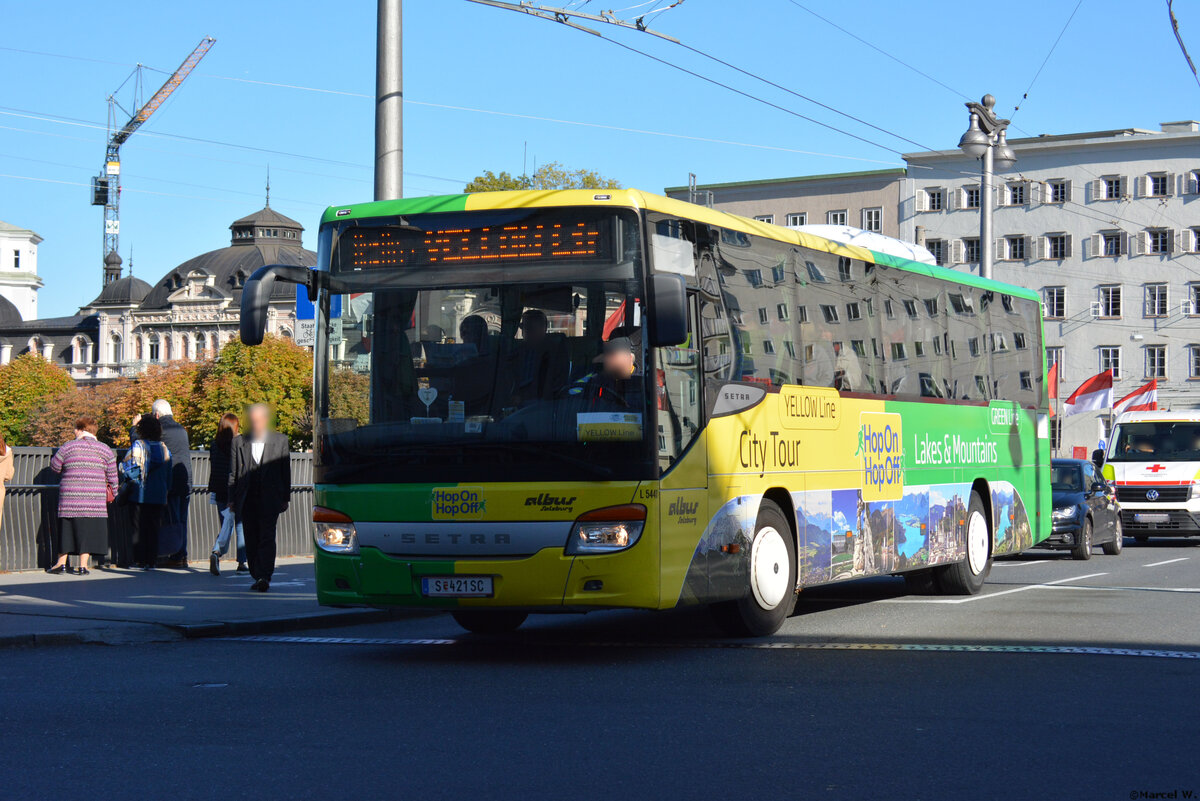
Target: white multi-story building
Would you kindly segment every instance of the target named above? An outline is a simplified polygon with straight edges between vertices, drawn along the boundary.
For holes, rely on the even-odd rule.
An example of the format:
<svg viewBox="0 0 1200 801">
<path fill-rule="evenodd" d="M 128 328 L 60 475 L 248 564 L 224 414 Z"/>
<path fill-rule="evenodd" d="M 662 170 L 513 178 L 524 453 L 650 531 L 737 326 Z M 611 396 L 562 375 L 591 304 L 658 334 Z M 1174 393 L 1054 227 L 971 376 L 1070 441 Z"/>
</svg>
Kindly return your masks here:
<svg viewBox="0 0 1200 801">
<path fill-rule="evenodd" d="M 23 321 L 37 318 L 37 292 L 43 285 L 42 279 L 38 276 L 37 265 L 38 246 L 43 240 L 37 233 L 0 220 L 0 297 L 7 299 L 16 309 Z"/>
<path fill-rule="evenodd" d="M 996 176 L 994 226 L 995 278 L 1040 291 L 1044 302 L 1048 359 L 1059 364 L 1062 394 L 1067 394 L 1089 377 L 1112 368 L 1118 398 L 1151 379 L 1158 379 L 1160 407 L 1200 409 L 1200 122 L 1163 123 L 1160 130 L 1126 129 L 1009 140 L 1018 159 L 1011 169 Z M 978 272 L 980 254 L 979 227 L 980 186 L 978 162 L 956 149 L 907 154 L 909 191 L 900 211 L 901 237 L 923 244 L 946 266 Z"/>
</svg>

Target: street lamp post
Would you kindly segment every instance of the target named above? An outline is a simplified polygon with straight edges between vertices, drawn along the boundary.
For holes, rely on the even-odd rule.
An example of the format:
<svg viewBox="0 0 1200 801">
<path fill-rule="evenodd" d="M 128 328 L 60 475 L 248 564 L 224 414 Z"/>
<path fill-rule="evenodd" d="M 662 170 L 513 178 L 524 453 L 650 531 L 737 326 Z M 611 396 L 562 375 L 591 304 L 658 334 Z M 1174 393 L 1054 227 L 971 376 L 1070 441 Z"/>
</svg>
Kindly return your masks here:
<svg viewBox="0 0 1200 801">
<path fill-rule="evenodd" d="M 996 101 L 993 95 L 987 93 L 980 103 L 969 102 L 965 104 L 970 112 L 969 128 L 960 139 L 959 147 L 968 156 L 982 159 L 982 175 L 980 197 L 980 277 L 991 278 L 994 259 L 994 241 L 992 235 L 994 206 L 993 181 L 995 167 L 1005 171 L 1015 163 L 1016 157 L 1006 141 L 1006 131 L 1010 120 L 998 118 L 993 110 Z"/>
</svg>

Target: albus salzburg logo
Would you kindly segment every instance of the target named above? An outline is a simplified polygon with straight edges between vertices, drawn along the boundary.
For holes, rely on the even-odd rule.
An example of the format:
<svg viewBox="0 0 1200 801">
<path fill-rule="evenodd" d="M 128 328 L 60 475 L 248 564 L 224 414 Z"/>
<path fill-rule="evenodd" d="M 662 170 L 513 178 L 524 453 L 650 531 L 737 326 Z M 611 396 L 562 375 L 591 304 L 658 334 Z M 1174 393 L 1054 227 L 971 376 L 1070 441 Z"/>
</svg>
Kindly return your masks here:
<svg viewBox="0 0 1200 801">
<path fill-rule="evenodd" d="M 860 416 L 860 426 L 856 455 L 862 459 L 862 490 L 864 501 L 895 500 L 902 498 L 904 477 L 902 439 L 902 417 L 897 414 L 863 412 Z"/>
</svg>

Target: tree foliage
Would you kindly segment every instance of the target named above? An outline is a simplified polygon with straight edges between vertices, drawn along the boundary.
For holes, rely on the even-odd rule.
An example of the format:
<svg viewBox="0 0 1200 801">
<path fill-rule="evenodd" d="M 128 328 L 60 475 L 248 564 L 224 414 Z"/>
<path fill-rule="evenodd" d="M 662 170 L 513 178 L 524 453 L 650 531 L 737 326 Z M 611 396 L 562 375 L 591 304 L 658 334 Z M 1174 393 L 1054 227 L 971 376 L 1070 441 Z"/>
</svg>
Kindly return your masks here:
<svg viewBox="0 0 1200 801">
<path fill-rule="evenodd" d="M 117 447 L 128 446 L 130 417 L 125 413 L 124 396 L 128 388 L 126 380 L 119 380 L 63 393 L 45 401 L 29 415 L 25 430 L 27 444 L 54 448 L 73 438 L 75 421 L 82 415 L 90 415 L 97 420 L 99 427 L 97 434 L 98 438 Z"/>
<path fill-rule="evenodd" d="M 43 404 L 73 390 L 74 384 L 67 372 L 59 366 L 46 360 L 39 355 L 26 353 L 0 368 L 0 432 L 8 443 L 15 445 L 28 444 L 26 433 L 30 414 Z"/>
<path fill-rule="evenodd" d="M 550 162 L 538 168 L 532 175 L 526 174 L 515 176 L 503 171 L 498 174 L 488 170 L 468 183 L 464 191 L 469 193 L 478 192 L 533 189 L 539 190 L 574 189 L 621 189 L 621 184 L 614 179 L 604 177 L 594 170 L 582 169 L 568 169 L 558 162 Z"/>
</svg>

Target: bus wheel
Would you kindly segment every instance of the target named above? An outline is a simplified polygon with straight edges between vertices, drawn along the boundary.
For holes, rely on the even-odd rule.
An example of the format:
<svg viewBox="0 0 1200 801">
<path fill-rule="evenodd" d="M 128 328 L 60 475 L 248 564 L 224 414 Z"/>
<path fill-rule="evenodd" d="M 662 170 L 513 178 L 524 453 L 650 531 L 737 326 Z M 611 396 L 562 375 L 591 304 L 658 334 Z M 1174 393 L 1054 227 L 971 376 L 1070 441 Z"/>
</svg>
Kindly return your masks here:
<svg viewBox="0 0 1200 801">
<path fill-rule="evenodd" d="M 967 517 L 966 546 L 966 559 L 957 563 L 936 568 L 936 582 L 944 595 L 975 595 L 981 590 L 991 568 L 991 549 L 992 533 L 981 497 L 972 490 Z"/>
<path fill-rule="evenodd" d="M 521 626 L 528 616 L 526 612 L 510 611 L 472 610 L 457 610 L 452 613 L 454 620 L 463 628 L 472 633 L 485 634 L 500 634 L 512 632 Z"/>
<path fill-rule="evenodd" d="M 781 627 L 794 608 L 797 577 L 796 549 L 790 526 L 780 508 L 772 501 L 764 500 L 760 506 L 748 560 L 748 590 L 744 598 L 715 605 L 714 610 L 725 629 L 735 636 L 766 636 L 774 633 Z"/>
</svg>

